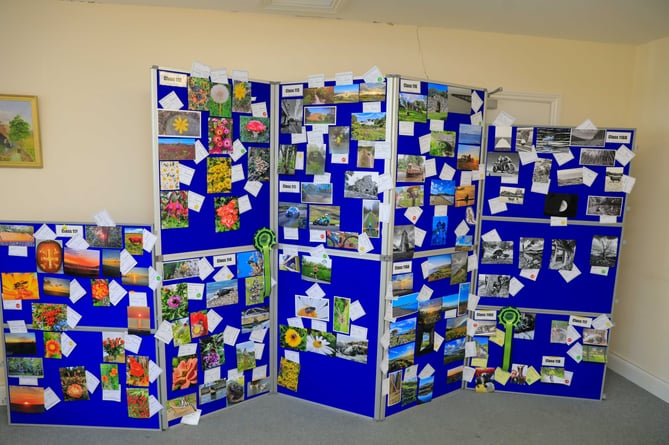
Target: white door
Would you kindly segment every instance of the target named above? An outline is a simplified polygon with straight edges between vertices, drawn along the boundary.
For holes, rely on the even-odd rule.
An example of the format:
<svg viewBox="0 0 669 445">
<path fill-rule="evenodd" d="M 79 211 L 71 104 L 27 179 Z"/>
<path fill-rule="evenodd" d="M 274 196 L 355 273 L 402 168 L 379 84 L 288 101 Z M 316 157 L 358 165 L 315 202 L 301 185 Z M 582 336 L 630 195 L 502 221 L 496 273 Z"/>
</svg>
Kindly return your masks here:
<svg viewBox="0 0 669 445">
<path fill-rule="evenodd" d="M 499 113 L 503 111 L 515 118 L 514 125 L 519 126 L 527 125 L 532 126 L 559 125 L 559 117 L 561 96 L 553 94 L 514 92 L 506 92 L 502 91 L 494 94 L 489 97 L 487 102 L 486 119 L 486 124 L 491 124 L 495 119 Z"/>
</svg>

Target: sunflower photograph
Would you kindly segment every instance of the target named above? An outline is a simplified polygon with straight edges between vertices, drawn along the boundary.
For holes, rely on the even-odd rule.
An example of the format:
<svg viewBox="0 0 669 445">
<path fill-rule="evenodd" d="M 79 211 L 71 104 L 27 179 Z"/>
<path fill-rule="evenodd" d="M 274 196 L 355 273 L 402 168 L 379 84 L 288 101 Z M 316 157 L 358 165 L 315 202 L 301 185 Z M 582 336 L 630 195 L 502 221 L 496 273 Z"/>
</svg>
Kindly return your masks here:
<svg viewBox="0 0 669 445">
<path fill-rule="evenodd" d="M 303 328 L 295 327 L 284 325 L 280 325 L 280 344 L 282 348 L 291 349 L 301 351 L 306 351 L 306 346 L 307 330 Z"/>
</svg>

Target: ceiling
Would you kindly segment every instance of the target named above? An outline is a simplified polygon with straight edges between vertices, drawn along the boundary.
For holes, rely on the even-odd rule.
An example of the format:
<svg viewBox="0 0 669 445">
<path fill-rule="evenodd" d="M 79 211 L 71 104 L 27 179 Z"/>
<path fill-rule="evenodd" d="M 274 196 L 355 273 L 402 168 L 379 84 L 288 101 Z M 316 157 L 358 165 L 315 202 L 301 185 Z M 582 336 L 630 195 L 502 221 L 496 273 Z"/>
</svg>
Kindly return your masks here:
<svg viewBox="0 0 669 445">
<path fill-rule="evenodd" d="M 313 17 L 429 27 L 434 27 L 558 38 L 624 44 L 639 44 L 669 36 L 669 0 L 187 0 L 73 0 L 85 3 L 103 3 L 187 8 Z"/>
</svg>

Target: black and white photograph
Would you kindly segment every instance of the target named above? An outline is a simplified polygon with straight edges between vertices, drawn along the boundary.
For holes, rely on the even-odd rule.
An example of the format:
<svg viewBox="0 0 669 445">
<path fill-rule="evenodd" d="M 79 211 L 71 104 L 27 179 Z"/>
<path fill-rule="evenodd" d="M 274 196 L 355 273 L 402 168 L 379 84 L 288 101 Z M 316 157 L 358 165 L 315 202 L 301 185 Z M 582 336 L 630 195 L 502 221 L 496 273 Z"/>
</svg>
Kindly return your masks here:
<svg viewBox="0 0 669 445">
<path fill-rule="evenodd" d="M 481 264 L 513 264 L 514 258 L 514 241 L 482 241 L 482 249 Z"/>
<path fill-rule="evenodd" d="M 521 237 L 520 240 L 518 265 L 519 269 L 540 269 L 543 261 L 544 243 L 544 238 L 526 237 Z"/>
<path fill-rule="evenodd" d="M 488 154 L 488 158 L 486 161 L 487 176 L 492 176 L 517 177 L 520 165 L 519 156 L 517 153 L 499 153 L 493 152 Z"/>
<path fill-rule="evenodd" d="M 406 259 L 411 259 L 413 256 L 415 248 L 415 240 L 414 225 L 395 225 L 393 233 L 393 259 L 394 261 Z"/>
<path fill-rule="evenodd" d="M 533 177 L 532 182 L 541 183 L 546 183 L 550 182 L 550 176 L 552 165 L 552 159 L 548 158 L 538 158 L 534 164 Z"/>
<path fill-rule="evenodd" d="M 534 127 L 518 127 L 516 130 L 516 136 L 515 147 L 516 151 L 528 152 L 532 151 L 534 140 Z"/>
<path fill-rule="evenodd" d="M 471 113 L 471 96 L 472 92 L 471 89 L 449 86 L 448 93 L 448 109 L 449 113 L 456 113 L 470 115 Z"/>
<path fill-rule="evenodd" d="M 534 340 L 535 329 L 536 319 L 536 314 L 525 313 L 521 313 L 521 318 L 519 323 L 514 329 L 513 338 L 515 339 Z"/>
<path fill-rule="evenodd" d="M 578 201 L 578 194 L 567 194 L 550 192 L 546 194 L 544 206 L 544 216 L 550 216 L 572 218 L 577 217 Z"/>
<path fill-rule="evenodd" d="M 474 322 L 474 336 L 492 336 L 495 334 L 497 327 L 497 320 L 479 320 Z"/>
<path fill-rule="evenodd" d="M 489 297 L 508 298 L 509 294 L 510 275 L 484 274 L 479 274 L 478 279 L 478 289 L 477 293 L 481 298 L 485 296 Z"/>
<path fill-rule="evenodd" d="M 586 215 L 591 216 L 619 216 L 622 214 L 623 198 L 621 197 L 595 196 L 589 195 L 588 199 Z"/>
<path fill-rule="evenodd" d="M 303 99 L 283 99 L 281 102 L 281 117 L 280 132 L 283 134 L 298 134 L 302 132 L 303 112 Z"/>
<path fill-rule="evenodd" d="M 571 128 L 547 127 L 538 127 L 536 137 L 535 148 L 537 153 L 566 153 L 569 149 L 571 137 Z"/>
<path fill-rule="evenodd" d="M 553 239 L 551 242 L 551 253 L 549 269 L 554 270 L 572 270 L 574 263 L 576 244 L 576 240 Z"/>
<path fill-rule="evenodd" d="M 378 199 L 378 172 L 356 171 L 345 171 L 345 183 L 344 198 Z"/>
<path fill-rule="evenodd" d="M 501 186 L 500 189 L 500 193 L 499 197 L 501 202 L 508 204 L 515 204 L 522 205 L 524 202 L 525 189 L 517 187 Z"/>
<path fill-rule="evenodd" d="M 623 192 L 623 167 L 606 167 L 605 185 L 604 192 Z"/>
<path fill-rule="evenodd" d="M 618 249 L 618 236 L 593 235 L 590 257 L 590 265 L 600 267 L 615 267 L 617 261 Z"/>
<path fill-rule="evenodd" d="M 574 128 L 571 132 L 571 146 L 601 147 L 605 146 L 606 133 L 606 129 L 582 129 Z"/>
<path fill-rule="evenodd" d="M 561 169 L 557 171 L 557 186 L 583 185 L 583 172 L 582 168 L 573 168 L 571 169 Z"/>
<path fill-rule="evenodd" d="M 511 151 L 512 131 L 512 127 L 508 126 L 495 126 L 495 130 L 494 151 Z"/>
<path fill-rule="evenodd" d="M 580 165 L 599 166 L 615 166 L 615 156 L 616 152 L 615 150 L 601 149 L 581 148 L 580 153 L 580 157 L 579 161 Z"/>
</svg>

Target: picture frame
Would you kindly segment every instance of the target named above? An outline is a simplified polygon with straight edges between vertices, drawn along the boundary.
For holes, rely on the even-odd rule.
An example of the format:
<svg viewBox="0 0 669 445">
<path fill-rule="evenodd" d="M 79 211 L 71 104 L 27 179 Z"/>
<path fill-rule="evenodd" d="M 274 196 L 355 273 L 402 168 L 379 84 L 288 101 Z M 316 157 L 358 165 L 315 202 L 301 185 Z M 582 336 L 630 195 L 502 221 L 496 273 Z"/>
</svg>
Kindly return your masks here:
<svg viewBox="0 0 669 445">
<path fill-rule="evenodd" d="M 42 168 L 43 164 L 41 148 L 37 96 L 31 96 L 4 94 L 0 94 L 0 167 L 29 168 Z"/>
</svg>

